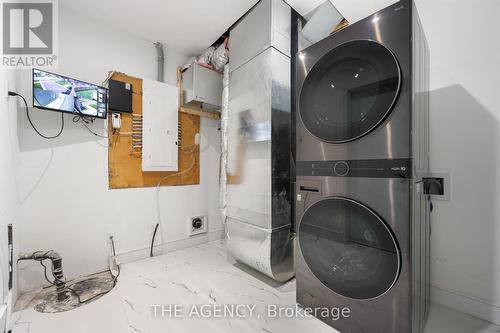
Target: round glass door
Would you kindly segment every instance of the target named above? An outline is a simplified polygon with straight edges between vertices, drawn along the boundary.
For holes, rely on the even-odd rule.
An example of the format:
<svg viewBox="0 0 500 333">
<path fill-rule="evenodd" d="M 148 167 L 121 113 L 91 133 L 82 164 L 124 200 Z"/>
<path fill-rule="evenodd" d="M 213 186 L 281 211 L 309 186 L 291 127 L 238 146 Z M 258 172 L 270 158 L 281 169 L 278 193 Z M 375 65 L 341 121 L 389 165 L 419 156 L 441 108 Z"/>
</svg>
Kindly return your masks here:
<svg viewBox="0 0 500 333">
<path fill-rule="evenodd" d="M 349 199 L 338 197 L 332 197 L 313 204 L 304 214 L 300 223 L 298 236 L 300 248 L 307 265 L 316 277 L 326 286 L 338 294 L 354 299 L 370 299 L 378 297 L 388 291 L 394 284 L 399 276 L 400 268 L 400 254 L 398 245 L 391 231 L 382 219 L 374 212 L 360 203 Z"/>
<path fill-rule="evenodd" d="M 355 140 L 367 134 L 381 124 L 391 111 L 399 93 L 401 81 L 401 75 L 399 65 L 393 53 L 379 43 L 368 40 L 356 40 L 341 45 L 324 55 L 314 66 L 306 78 L 301 90 L 299 104 L 301 118 L 305 126 L 311 134 L 322 140 L 333 143 L 342 143 Z"/>
</svg>

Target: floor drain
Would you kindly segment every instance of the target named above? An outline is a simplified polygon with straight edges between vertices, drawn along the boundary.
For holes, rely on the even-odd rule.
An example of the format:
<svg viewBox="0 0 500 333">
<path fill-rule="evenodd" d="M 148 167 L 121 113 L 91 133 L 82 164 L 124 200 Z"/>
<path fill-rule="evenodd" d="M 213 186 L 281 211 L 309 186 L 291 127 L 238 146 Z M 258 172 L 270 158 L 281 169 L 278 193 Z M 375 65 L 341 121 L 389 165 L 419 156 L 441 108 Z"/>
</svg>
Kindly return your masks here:
<svg viewBox="0 0 500 333">
<path fill-rule="evenodd" d="M 108 271 L 90 276 L 80 278 L 67 282 L 67 286 L 75 290 L 80 295 L 80 299 L 83 301 L 90 299 L 90 301 L 83 304 L 79 303 L 78 298 L 72 293 L 68 292 L 69 297 L 63 301 L 58 301 L 55 287 L 44 288 L 32 298 L 27 307 L 32 306 L 36 311 L 44 313 L 56 313 L 68 311 L 93 302 L 105 295 L 101 295 L 96 297 L 95 296 L 113 289 L 114 285 L 112 276 Z"/>
</svg>

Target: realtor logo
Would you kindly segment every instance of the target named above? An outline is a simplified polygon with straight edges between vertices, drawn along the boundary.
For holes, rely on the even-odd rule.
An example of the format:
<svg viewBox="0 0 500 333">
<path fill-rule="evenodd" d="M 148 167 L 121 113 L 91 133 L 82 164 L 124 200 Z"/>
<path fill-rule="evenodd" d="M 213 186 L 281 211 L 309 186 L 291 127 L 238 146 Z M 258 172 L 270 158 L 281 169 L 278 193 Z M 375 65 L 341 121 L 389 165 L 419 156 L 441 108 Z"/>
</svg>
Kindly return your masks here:
<svg viewBox="0 0 500 333">
<path fill-rule="evenodd" d="M 56 52 L 57 42 L 57 4 L 56 0 L 0 0 L 2 9 L 1 17 L 2 17 L 1 31 L 2 43 L 2 58 L 1 67 L 6 68 L 24 68 L 37 67 L 54 68 L 57 60 Z"/>
</svg>

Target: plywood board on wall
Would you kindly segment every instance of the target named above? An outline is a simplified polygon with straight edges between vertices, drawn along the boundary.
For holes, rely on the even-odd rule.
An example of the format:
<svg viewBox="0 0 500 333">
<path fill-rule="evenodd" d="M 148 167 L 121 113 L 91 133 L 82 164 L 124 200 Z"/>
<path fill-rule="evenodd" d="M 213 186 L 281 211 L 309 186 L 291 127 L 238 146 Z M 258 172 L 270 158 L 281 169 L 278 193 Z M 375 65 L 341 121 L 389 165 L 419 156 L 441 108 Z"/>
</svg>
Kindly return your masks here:
<svg viewBox="0 0 500 333">
<path fill-rule="evenodd" d="M 113 80 L 130 83 L 133 90 L 133 114 L 122 113 L 121 117 L 122 123 L 120 130 L 114 131 L 111 123 L 112 117 L 108 117 L 109 139 L 108 159 L 109 189 L 148 187 L 157 186 L 160 181 L 162 186 L 193 185 L 199 184 L 200 174 L 200 156 L 199 147 L 195 146 L 195 135 L 200 132 L 200 116 L 193 115 L 179 112 L 179 122 L 182 134 L 179 149 L 179 172 L 142 172 L 142 164 L 141 150 L 132 148 L 132 116 L 142 116 L 142 79 L 129 76 L 122 73 L 116 73 L 112 75 Z"/>
</svg>

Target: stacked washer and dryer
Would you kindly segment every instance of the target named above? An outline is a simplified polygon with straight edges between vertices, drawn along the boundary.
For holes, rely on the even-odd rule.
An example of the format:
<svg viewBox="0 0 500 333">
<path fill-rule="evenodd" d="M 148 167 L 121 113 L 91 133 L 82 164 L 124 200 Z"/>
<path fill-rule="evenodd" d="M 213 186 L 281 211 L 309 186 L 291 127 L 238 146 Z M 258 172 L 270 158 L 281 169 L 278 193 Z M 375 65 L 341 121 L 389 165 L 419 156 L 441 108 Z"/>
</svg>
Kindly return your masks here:
<svg viewBox="0 0 500 333">
<path fill-rule="evenodd" d="M 296 218 L 299 250 L 297 254 L 297 303 L 308 308 L 350 309 L 349 316 L 319 316 L 322 320 L 342 332 L 399 333 L 422 331 L 429 305 L 429 259 L 430 201 L 423 189 L 423 179 L 429 172 L 429 114 L 428 88 L 429 50 L 412 0 L 403 0 L 336 33 L 299 53 L 296 66 L 297 125 L 296 140 Z"/>
</svg>

